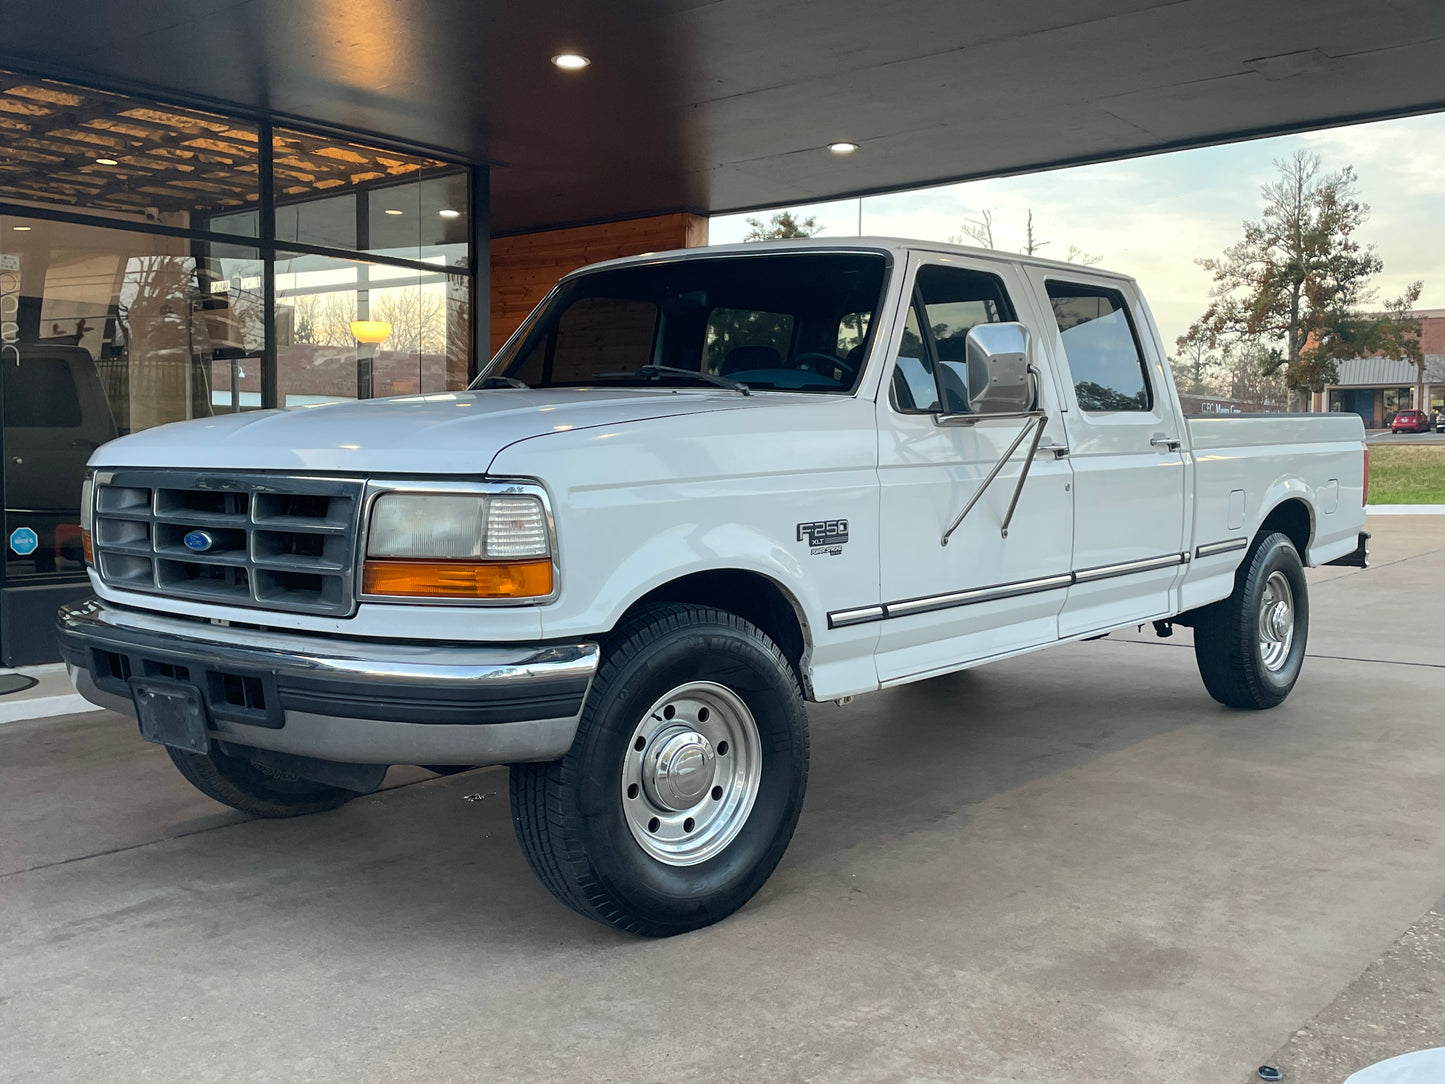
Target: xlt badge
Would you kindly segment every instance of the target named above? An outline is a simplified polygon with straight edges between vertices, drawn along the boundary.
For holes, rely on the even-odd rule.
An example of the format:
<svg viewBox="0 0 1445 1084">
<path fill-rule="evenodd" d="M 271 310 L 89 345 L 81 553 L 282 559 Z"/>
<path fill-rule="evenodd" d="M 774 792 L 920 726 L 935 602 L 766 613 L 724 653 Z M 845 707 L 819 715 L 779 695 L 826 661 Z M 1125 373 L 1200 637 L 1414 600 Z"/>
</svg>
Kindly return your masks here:
<svg viewBox="0 0 1445 1084">
<path fill-rule="evenodd" d="M 807 541 L 811 555 L 840 555 L 843 547 L 849 540 L 848 520 L 844 519 L 835 519 L 802 523 L 797 524 L 796 537 L 798 541 Z"/>
</svg>

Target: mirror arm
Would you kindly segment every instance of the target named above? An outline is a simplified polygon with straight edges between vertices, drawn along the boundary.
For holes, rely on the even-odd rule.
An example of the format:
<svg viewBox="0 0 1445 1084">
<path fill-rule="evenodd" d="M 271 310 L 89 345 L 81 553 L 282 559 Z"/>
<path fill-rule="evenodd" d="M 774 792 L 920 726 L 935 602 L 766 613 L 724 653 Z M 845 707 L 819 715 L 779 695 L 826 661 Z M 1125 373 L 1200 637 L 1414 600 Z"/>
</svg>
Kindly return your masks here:
<svg viewBox="0 0 1445 1084">
<path fill-rule="evenodd" d="M 1009 527 L 1023 488 L 1028 476 L 1047 422 L 1047 415 L 1039 417 L 1029 450 L 1024 460 L 1022 468 L 1001 526 L 1001 538 L 1007 538 Z"/>
<path fill-rule="evenodd" d="M 1040 411 L 1029 415 L 1029 420 L 993 467 L 959 514 L 944 532 L 940 540 L 940 546 L 947 546 L 950 538 L 983 495 L 986 490 L 1006 465 L 1022 442 L 1032 433 L 1033 437 L 1029 456 L 1025 462 L 1003 526 L 1003 533 L 1006 538 L 1008 522 L 1011 518 L 1024 482 L 1027 477 L 1030 466 L 1048 419 L 1046 412 Z"/>
</svg>

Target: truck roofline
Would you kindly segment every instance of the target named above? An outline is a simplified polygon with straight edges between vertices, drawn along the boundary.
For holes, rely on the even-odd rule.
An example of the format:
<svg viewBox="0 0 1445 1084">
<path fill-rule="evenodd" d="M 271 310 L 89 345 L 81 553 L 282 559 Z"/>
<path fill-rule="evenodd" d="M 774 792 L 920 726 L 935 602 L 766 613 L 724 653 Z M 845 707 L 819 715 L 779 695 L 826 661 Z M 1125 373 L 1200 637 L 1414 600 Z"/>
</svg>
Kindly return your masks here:
<svg viewBox="0 0 1445 1084">
<path fill-rule="evenodd" d="M 998 250 L 931 240 L 873 236 L 860 236 L 852 238 L 795 238 L 754 242 L 743 242 L 650 252 L 593 263 L 573 270 L 558 281 L 563 282 L 577 276 L 619 267 L 732 255 L 762 255 L 787 250 L 885 253 L 898 258 L 913 252 L 957 255 L 1078 273 L 1084 272 L 1125 282 L 1135 282 L 1132 276 L 1098 267 Z"/>
</svg>

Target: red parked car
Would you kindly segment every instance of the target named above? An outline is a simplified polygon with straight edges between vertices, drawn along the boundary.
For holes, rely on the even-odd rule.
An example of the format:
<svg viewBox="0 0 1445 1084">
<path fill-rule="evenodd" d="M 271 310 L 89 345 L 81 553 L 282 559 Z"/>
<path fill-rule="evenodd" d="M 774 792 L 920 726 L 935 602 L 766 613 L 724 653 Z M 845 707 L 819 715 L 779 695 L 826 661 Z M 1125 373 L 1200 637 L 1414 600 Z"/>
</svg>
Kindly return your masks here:
<svg viewBox="0 0 1445 1084">
<path fill-rule="evenodd" d="M 1390 429 L 1392 433 L 1407 432 L 1417 433 L 1430 431 L 1430 421 L 1428 413 L 1418 410 L 1400 410 L 1393 418 Z"/>
</svg>

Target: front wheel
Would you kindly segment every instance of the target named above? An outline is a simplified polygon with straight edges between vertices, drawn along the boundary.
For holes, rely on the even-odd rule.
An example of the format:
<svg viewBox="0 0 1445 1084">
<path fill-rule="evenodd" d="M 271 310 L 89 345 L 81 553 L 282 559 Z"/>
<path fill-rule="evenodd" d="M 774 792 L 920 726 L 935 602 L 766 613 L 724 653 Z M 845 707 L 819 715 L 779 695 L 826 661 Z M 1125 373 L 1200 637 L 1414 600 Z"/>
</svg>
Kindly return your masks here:
<svg viewBox="0 0 1445 1084">
<path fill-rule="evenodd" d="M 806 716 L 796 674 L 777 646 L 758 628 L 733 614 L 702 606 L 673 604 L 650 608 L 629 619 L 609 639 L 572 748 L 559 762 L 512 766 L 509 795 L 516 834 L 531 867 L 554 897 L 588 917 L 637 934 L 663 937 L 699 928 L 723 919 L 748 901 L 769 877 L 789 843 L 801 809 L 809 762 Z"/>
<path fill-rule="evenodd" d="M 1234 592 L 1227 598 L 1200 611 L 1194 625 L 1195 654 L 1200 674 L 1210 695 L 1225 706 L 1250 709 L 1269 709 L 1283 702 L 1297 682 L 1305 655 L 1309 613 L 1307 588 L 1301 556 L 1289 538 L 1280 532 L 1257 536 L 1236 573 Z"/>
<path fill-rule="evenodd" d="M 290 773 L 280 772 L 228 755 L 213 741 L 209 753 L 200 754 L 167 746 L 166 751 L 183 776 L 198 790 L 217 801 L 242 811 L 266 818 L 287 818 L 334 809 L 360 795 L 356 792 L 307 780 Z"/>
</svg>

